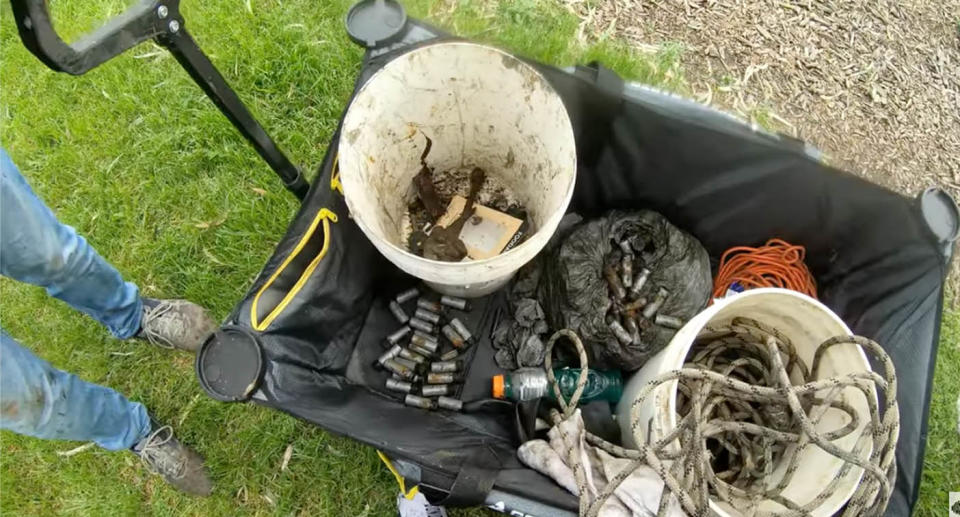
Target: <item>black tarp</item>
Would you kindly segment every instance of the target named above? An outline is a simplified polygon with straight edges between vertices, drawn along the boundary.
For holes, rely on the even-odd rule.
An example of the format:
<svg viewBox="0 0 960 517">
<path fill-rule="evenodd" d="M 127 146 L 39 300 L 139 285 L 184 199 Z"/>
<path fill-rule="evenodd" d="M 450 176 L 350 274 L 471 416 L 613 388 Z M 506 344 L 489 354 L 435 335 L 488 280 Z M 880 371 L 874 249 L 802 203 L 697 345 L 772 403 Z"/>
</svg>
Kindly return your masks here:
<svg viewBox="0 0 960 517">
<path fill-rule="evenodd" d="M 623 89 L 619 79 L 602 69 L 580 68 L 571 73 L 535 63 L 564 100 L 576 132 L 579 167 L 571 210 L 590 218 L 613 208 L 656 210 L 699 239 L 714 258 L 734 245 L 758 245 L 775 236 L 806 247 L 808 263 L 817 280 L 821 299 L 858 333 L 878 340 L 891 355 L 898 369 L 901 422 L 896 490 L 887 515 L 907 516 L 916 500 L 926 439 L 928 406 L 938 337 L 946 262 L 912 200 L 816 161 L 796 142 L 760 132 L 722 114 L 670 96 L 634 86 Z M 410 409 L 380 390 L 385 376 L 368 366 L 381 349 L 381 338 L 396 327 L 384 301 L 414 282 L 381 257 L 349 217 L 346 206 L 331 177 L 337 144 L 336 134 L 309 194 L 274 254 L 226 323 L 248 328 L 258 337 L 266 359 L 265 379 L 253 400 L 380 449 L 406 466 L 405 475 L 417 478 L 423 485 L 453 492 L 449 504 L 478 504 L 498 500 L 534 515 L 554 514 L 549 508 L 576 511 L 576 500 L 548 479 L 522 466 L 515 457 L 510 413 L 468 415 Z M 462 399 L 487 396 L 490 376 L 497 372 L 488 338 L 505 300 L 500 293 L 481 301 L 467 322 L 482 339 L 474 349 Z M 271 284 L 260 297 L 258 320 L 303 276 L 302 287 L 264 330 L 253 330 L 250 305 L 265 284 Z M 293 251 L 307 249 L 327 239 L 326 252 L 313 270 L 302 253 L 276 275 Z M 300 242 L 323 208 L 337 217 L 325 217 L 326 238 Z M 391 57 L 390 53 L 365 60 L 358 86 Z M 488 498 L 491 481 L 497 496 Z"/>
</svg>

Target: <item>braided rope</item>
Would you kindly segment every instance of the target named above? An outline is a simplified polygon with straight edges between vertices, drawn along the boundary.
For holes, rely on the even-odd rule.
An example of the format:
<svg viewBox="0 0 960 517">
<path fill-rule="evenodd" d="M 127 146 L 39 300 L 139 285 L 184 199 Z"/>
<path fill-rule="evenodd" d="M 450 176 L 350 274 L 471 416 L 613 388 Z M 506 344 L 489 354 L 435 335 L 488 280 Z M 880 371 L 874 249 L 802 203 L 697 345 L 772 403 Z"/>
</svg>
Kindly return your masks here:
<svg viewBox="0 0 960 517">
<path fill-rule="evenodd" d="M 882 516 L 892 492 L 896 469 L 895 450 L 899 432 L 899 414 L 896 399 L 897 380 L 892 360 L 875 341 L 859 336 L 836 336 L 818 346 L 809 370 L 788 338 L 775 329 L 749 318 L 736 318 L 726 327 L 705 329 L 696 340 L 684 368 L 667 372 L 645 384 L 631 406 L 631 429 L 638 449 L 626 449 L 585 431 L 586 442 L 614 456 L 632 460 L 630 466 L 619 473 L 590 501 L 586 468 L 571 447 L 565 459 L 572 468 L 580 494 L 579 515 L 596 517 L 609 497 L 639 466 L 648 465 L 665 483 L 657 514 L 663 517 L 672 503 L 692 517 L 709 515 L 709 501 L 725 502 L 747 514 L 760 517 L 805 516 L 837 492 L 839 484 L 854 466 L 863 470 L 863 476 L 841 515 L 845 516 Z M 546 343 L 545 370 L 561 411 L 551 410 L 551 418 L 555 426 L 573 414 L 588 379 L 587 353 L 575 332 L 565 329 L 555 332 Z M 821 449 L 845 462 L 827 485 L 813 500 L 800 504 L 782 495 L 799 467 L 801 453 L 811 446 Z M 661 438 L 651 445 L 645 442 L 638 410 L 654 391 L 666 383 L 676 383 L 678 394 L 678 423 L 667 432 L 656 429 Z M 825 353 L 834 346 L 856 344 L 876 359 L 884 375 L 869 371 L 817 379 Z M 561 393 L 552 368 L 552 347 L 564 336 L 578 353 L 581 370 L 575 391 L 567 402 Z M 870 416 L 850 450 L 843 449 L 832 442 L 855 433 L 861 426 L 861 416 L 847 400 L 852 389 L 864 395 Z M 815 428 L 830 409 L 846 415 L 846 425 L 823 433 Z M 760 511 L 759 503 L 769 500 L 781 504 L 786 511 Z M 777 483 L 768 487 L 769 475 L 786 464 L 785 473 Z M 557 427 L 565 444 L 577 443 Z M 720 472 L 715 472 L 722 456 L 728 460 Z"/>
</svg>

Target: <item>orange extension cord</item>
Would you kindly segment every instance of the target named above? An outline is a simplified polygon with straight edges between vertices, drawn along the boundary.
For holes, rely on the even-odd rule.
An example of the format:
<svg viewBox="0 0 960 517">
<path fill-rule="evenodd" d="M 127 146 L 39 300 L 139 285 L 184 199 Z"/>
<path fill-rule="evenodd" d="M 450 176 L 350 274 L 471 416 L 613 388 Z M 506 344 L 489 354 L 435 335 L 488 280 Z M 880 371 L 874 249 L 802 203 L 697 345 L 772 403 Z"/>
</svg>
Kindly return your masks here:
<svg viewBox="0 0 960 517">
<path fill-rule="evenodd" d="M 735 282 L 745 289 L 761 287 L 778 287 L 794 290 L 817 298 L 817 290 L 815 280 L 804 262 L 805 250 L 804 246 L 792 245 L 780 239 L 770 239 L 764 246 L 756 248 L 742 246 L 730 248 L 722 254 L 718 273 L 715 279 L 713 297 L 718 298 L 724 296 L 728 288 Z"/>
</svg>

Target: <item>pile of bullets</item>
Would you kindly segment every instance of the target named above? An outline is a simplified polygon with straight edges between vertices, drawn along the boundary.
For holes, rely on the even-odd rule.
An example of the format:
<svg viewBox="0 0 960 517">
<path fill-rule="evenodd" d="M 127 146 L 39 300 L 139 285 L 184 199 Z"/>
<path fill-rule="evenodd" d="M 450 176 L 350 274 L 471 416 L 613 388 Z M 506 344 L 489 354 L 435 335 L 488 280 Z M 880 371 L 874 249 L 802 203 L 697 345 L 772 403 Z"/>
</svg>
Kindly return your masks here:
<svg viewBox="0 0 960 517">
<path fill-rule="evenodd" d="M 660 309 L 666 302 L 671 294 L 668 289 L 661 287 L 657 288 L 651 299 L 641 295 L 651 275 L 650 269 L 643 267 L 642 260 L 638 260 L 630 241 L 625 240 L 620 242 L 615 242 L 616 246 L 606 257 L 603 273 L 608 285 L 611 305 L 606 317 L 607 326 L 622 345 L 642 345 L 641 336 L 646 329 L 653 325 L 675 330 L 680 329 L 685 322 L 681 318 L 661 313 Z M 639 268 L 639 274 L 633 274 Z M 653 294 L 653 288 L 647 291 Z"/>
<path fill-rule="evenodd" d="M 379 356 L 374 367 L 391 372 L 392 376 L 387 379 L 385 387 L 391 391 L 405 393 L 404 404 L 429 410 L 440 409 L 458 411 L 462 410 L 462 401 L 455 397 L 457 386 L 462 383 L 465 366 L 462 357 L 475 338 L 460 318 L 450 316 L 451 311 L 470 311 L 468 300 L 444 295 L 437 302 L 422 294 L 417 287 L 399 293 L 389 304 L 390 311 L 402 327 L 386 337 L 387 350 Z M 413 316 L 409 316 L 402 305 L 415 300 Z M 448 351 L 442 353 L 439 333 L 451 345 Z"/>
</svg>

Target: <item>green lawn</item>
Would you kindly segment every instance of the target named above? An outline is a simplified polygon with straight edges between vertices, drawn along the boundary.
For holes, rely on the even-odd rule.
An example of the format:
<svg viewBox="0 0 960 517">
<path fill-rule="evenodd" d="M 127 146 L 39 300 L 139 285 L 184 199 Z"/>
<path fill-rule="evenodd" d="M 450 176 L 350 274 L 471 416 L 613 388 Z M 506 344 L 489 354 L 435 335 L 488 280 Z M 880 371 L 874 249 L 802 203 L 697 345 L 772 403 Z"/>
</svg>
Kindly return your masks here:
<svg viewBox="0 0 960 517">
<path fill-rule="evenodd" d="M 165 51 L 147 43 L 79 78 L 51 72 L 21 47 L 7 3 L 2 1 L 0 13 L 0 140 L 44 199 L 65 222 L 74 226 L 148 296 L 189 298 L 206 306 L 223 318 L 247 288 L 284 231 L 297 206 L 270 171 Z M 0 433 L 0 513 L 7 515 L 126 515 L 151 513 L 161 515 L 388 515 L 396 486 L 371 449 L 255 405 L 226 405 L 206 397 L 194 379 L 191 357 L 114 339 L 96 323 L 32 287 L 1 280 L 2 327 L 53 364 L 144 402 L 161 421 L 174 424 L 181 438 L 205 454 L 217 485 L 214 496 L 204 500 L 182 496 L 142 469 L 135 456 L 90 449 L 68 458 L 57 455 L 80 444 L 48 442 Z M 187 2 L 182 6 L 189 30 L 287 154 L 310 171 L 319 164 L 359 69 L 361 51 L 347 40 L 341 24 L 349 1 L 249 0 L 242 2 Z M 614 41 L 578 42 L 578 20 L 553 1 L 443 2 L 407 1 L 408 11 L 462 35 L 493 42 L 525 55 L 561 65 L 598 58 L 627 77 L 682 91 L 681 52 L 672 46 L 657 54 L 636 55 Z M 945 321 L 937 379 L 921 515 L 943 515 L 947 488 L 960 489 L 955 401 L 959 385 L 960 313 L 949 313 Z M 59 0 L 51 3 L 59 30 L 73 38 L 126 7 L 124 0 Z M 280 469 L 284 450 L 292 444 L 294 453 L 286 471 Z"/>
</svg>

